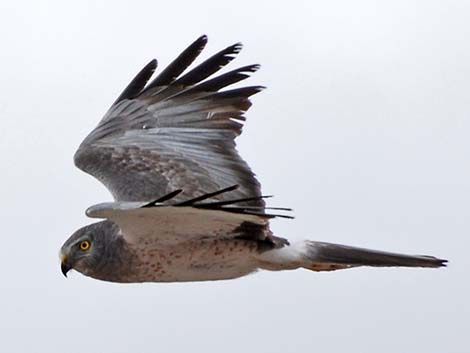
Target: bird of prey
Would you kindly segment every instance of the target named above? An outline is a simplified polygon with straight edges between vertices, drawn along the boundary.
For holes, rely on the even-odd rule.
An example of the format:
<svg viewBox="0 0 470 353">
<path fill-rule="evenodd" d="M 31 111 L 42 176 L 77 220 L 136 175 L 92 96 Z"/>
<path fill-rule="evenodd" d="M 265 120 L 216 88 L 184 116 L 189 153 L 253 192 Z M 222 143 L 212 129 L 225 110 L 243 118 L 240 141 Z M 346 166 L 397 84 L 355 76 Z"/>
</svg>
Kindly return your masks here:
<svg viewBox="0 0 470 353">
<path fill-rule="evenodd" d="M 79 229 L 61 247 L 61 270 L 65 276 L 71 268 L 96 279 L 115 282 L 171 282 L 217 280 L 238 278 L 261 269 L 277 271 L 303 268 L 315 271 L 329 271 L 364 266 L 442 267 L 447 261 L 435 257 L 398 254 L 310 240 L 293 243 L 274 235 L 269 228 L 270 218 L 288 216 L 289 209 L 266 207 L 259 183 L 246 163 L 236 151 L 234 139 L 241 133 L 245 113 L 251 105 L 249 98 L 264 87 L 256 86 L 227 89 L 230 85 L 243 80 L 258 69 L 258 65 L 245 66 L 214 77 L 215 73 L 231 61 L 242 47 L 239 43 L 229 46 L 185 73 L 207 43 L 207 37 L 202 35 L 151 81 L 158 62 L 152 60 L 139 72 L 113 104 L 94 130 L 85 138 L 74 156 L 76 166 L 101 181 L 113 195 L 114 202 L 94 205 L 85 212 L 89 217 L 105 219 Z"/>
</svg>

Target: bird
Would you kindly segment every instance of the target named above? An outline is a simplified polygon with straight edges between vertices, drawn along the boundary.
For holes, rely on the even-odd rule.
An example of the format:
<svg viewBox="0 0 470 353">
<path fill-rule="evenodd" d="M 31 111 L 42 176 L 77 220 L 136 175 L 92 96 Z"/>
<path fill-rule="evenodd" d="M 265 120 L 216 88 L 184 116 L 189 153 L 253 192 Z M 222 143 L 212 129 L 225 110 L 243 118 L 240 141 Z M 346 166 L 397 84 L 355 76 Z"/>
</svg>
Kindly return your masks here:
<svg viewBox="0 0 470 353">
<path fill-rule="evenodd" d="M 188 69 L 206 46 L 208 38 L 204 35 L 199 37 L 156 76 L 157 61 L 153 59 L 132 80 L 111 106 L 100 122 L 83 141 L 74 155 L 75 165 L 101 182 L 112 194 L 114 201 L 91 206 L 86 211 L 87 216 L 100 220 L 80 228 L 67 239 L 60 250 L 61 271 L 65 276 L 72 269 L 94 279 L 122 283 L 206 281 L 234 279 L 262 270 L 278 271 L 302 268 L 313 271 L 331 271 L 365 266 L 380 267 L 412 267 L 435 268 L 446 266 L 447 260 L 425 255 L 407 255 L 311 240 L 291 241 L 274 235 L 270 228 L 270 220 L 274 218 L 292 218 L 290 208 L 267 207 L 257 177 L 236 150 L 235 138 L 241 134 L 246 112 L 252 104 L 249 98 L 265 88 L 260 86 L 227 87 L 246 79 L 259 69 L 259 65 L 248 65 L 220 74 L 215 74 L 233 60 L 243 47 L 239 42 L 218 52 L 193 68 Z"/>
</svg>

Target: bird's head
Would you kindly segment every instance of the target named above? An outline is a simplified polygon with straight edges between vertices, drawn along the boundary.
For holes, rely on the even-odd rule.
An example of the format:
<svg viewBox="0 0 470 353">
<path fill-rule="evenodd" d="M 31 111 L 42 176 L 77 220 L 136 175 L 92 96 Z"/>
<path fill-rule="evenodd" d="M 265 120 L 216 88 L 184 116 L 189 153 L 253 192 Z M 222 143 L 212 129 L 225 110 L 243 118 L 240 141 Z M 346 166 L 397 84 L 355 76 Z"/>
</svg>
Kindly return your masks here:
<svg viewBox="0 0 470 353">
<path fill-rule="evenodd" d="M 116 226 L 108 221 L 103 221 L 86 226 L 81 228 L 71 235 L 67 241 L 63 245 L 60 250 L 61 268 L 62 273 L 66 276 L 71 269 L 75 269 L 85 275 L 95 277 L 106 258 L 107 249 L 110 245 L 111 235 L 114 235 Z"/>
</svg>

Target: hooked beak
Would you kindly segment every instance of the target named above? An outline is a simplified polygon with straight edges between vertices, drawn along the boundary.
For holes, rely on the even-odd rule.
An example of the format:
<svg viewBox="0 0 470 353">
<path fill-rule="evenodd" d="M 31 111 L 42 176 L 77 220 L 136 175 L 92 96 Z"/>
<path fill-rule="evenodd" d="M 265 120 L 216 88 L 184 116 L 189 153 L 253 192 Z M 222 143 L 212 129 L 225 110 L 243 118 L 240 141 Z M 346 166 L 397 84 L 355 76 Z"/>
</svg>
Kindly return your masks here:
<svg viewBox="0 0 470 353">
<path fill-rule="evenodd" d="M 67 276 L 67 274 L 72 267 L 67 261 L 67 258 L 64 254 L 61 259 L 61 271 L 66 278 Z"/>
</svg>

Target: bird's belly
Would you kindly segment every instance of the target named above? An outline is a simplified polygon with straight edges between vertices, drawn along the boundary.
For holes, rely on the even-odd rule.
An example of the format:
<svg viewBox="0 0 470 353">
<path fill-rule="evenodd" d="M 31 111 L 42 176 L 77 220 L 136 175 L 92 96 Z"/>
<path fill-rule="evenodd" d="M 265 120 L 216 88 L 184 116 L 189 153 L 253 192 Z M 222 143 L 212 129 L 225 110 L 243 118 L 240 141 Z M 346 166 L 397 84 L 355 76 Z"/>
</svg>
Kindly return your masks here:
<svg viewBox="0 0 470 353">
<path fill-rule="evenodd" d="M 217 280 L 237 278 L 249 274 L 257 269 L 255 258 L 258 248 L 257 243 L 249 240 L 231 239 L 206 239 L 195 241 L 190 241 L 174 245 L 167 245 L 155 244 L 155 247 L 135 248 L 139 260 L 136 264 L 133 272 L 136 276 L 129 281 L 150 282 L 176 282 Z"/>
</svg>

